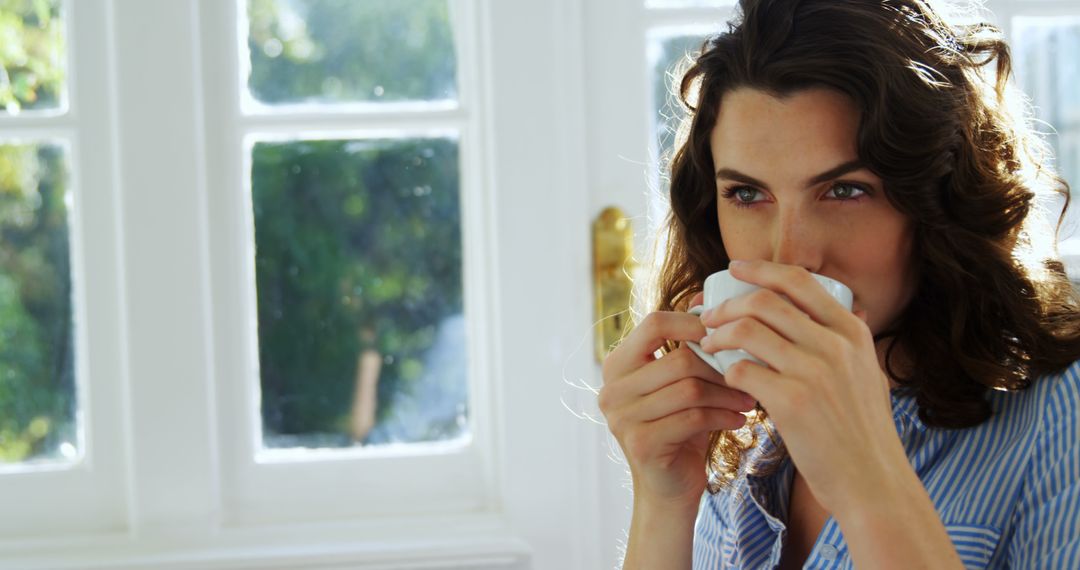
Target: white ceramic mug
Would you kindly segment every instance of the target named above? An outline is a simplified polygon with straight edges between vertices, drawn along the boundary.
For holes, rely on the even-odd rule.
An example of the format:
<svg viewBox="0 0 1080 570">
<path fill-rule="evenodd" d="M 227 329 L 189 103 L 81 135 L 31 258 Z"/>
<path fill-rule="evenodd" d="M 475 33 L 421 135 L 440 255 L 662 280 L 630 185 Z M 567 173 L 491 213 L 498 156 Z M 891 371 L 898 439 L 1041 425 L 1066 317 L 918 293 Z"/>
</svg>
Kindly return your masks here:
<svg viewBox="0 0 1080 570">
<path fill-rule="evenodd" d="M 703 289 L 704 293 L 703 305 L 692 306 L 687 312 L 700 316 L 705 310 L 714 307 L 729 299 L 745 295 L 762 287 L 738 280 L 726 270 L 711 274 L 705 281 Z M 711 353 L 706 352 L 697 342 L 688 341 L 686 344 L 701 358 L 722 374 L 737 361 L 749 360 L 765 365 L 759 360 L 742 349 L 729 349 Z M 850 289 L 842 283 L 831 278 L 816 274 L 811 274 L 837 302 L 849 310 L 852 308 L 853 295 Z M 707 333 L 712 334 L 715 329 L 707 328 Z"/>
</svg>

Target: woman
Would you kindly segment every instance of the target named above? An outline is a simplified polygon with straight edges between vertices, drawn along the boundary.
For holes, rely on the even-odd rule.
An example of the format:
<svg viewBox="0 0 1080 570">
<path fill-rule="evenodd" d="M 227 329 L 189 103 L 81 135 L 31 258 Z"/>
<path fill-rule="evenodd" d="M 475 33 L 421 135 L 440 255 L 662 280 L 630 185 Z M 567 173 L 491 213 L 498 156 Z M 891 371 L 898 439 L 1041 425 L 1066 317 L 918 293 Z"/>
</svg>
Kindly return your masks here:
<svg viewBox="0 0 1080 570">
<path fill-rule="evenodd" d="M 681 83 L 681 95 L 691 113 L 672 167 L 668 248 L 659 281 L 659 304 L 605 360 L 600 405 L 629 462 L 634 488 L 634 509 L 624 568 L 945 568 L 1080 568 L 1080 365 L 1080 310 L 1054 249 L 1054 230 L 1040 214 L 1048 196 L 1067 196 L 1067 185 L 1047 170 L 1045 153 L 1011 105 L 1009 49 L 991 25 L 951 26 L 923 0 L 741 0 L 741 21 L 708 43 Z M 722 269 L 764 288 L 694 317 L 684 310 L 700 302 L 703 278 Z M 768 365 L 740 361 L 723 377 L 678 342 L 698 340 L 707 351 L 742 347 Z M 814 272 L 845 282 L 854 292 L 854 311 L 845 310 L 808 276 Z"/>
</svg>

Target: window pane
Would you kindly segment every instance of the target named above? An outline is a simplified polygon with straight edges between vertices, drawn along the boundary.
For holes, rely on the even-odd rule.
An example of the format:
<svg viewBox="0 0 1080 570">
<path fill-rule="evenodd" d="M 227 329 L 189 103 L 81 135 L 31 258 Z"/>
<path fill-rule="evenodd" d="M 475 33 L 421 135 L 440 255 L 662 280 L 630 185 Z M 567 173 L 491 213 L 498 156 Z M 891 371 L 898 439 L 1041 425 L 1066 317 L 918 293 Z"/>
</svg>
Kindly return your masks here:
<svg viewBox="0 0 1080 570">
<path fill-rule="evenodd" d="M 457 96 L 455 52 L 447 0 L 248 0 L 250 71 L 248 85 L 253 99 L 266 104 L 431 101 L 455 100 Z"/>
<path fill-rule="evenodd" d="M 0 50 L 0 64 L 3 74 L 0 78 L 0 105 L 9 115 L 25 110 L 48 110 L 60 107 L 65 86 L 65 79 L 63 66 L 64 38 L 60 13 L 60 0 L 6 0 L 0 7 L 0 38 L 4 38 Z"/>
<path fill-rule="evenodd" d="M 688 68 L 690 59 L 698 53 L 706 36 L 705 32 L 677 30 L 656 32 L 650 35 L 648 46 L 652 78 L 655 135 L 661 157 L 669 157 L 675 141 L 675 133 L 686 113 L 676 94 L 681 77 L 681 72 Z"/>
<path fill-rule="evenodd" d="M 1050 124 L 1050 128 L 1042 124 L 1041 130 L 1053 132 L 1048 138 L 1054 150 L 1058 171 L 1072 186 L 1075 192 L 1080 186 L 1080 58 L 1080 18 L 1025 18 L 1016 18 L 1014 27 L 1017 75 L 1023 89 L 1032 98 L 1037 118 Z"/>
<path fill-rule="evenodd" d="M 0 466 L 74 460 L 78 452 L 75 421 L 76 399 L 75 393 L 72 300 L 69 254 L 67 163 L 63 146 L 52 144 L 0 143 Z"/>
<path fill-rule="evenodd" d="M 436 441 L 458 438 L 467 432 L 466 350 L 463 324 L 461 223 L 459 209 L 457 140 L 445 138 L 420 139 L 268 141 L 255 143 L 252 153 L 262 412 L 265 448 L 324 447 Z"/>
</svg>

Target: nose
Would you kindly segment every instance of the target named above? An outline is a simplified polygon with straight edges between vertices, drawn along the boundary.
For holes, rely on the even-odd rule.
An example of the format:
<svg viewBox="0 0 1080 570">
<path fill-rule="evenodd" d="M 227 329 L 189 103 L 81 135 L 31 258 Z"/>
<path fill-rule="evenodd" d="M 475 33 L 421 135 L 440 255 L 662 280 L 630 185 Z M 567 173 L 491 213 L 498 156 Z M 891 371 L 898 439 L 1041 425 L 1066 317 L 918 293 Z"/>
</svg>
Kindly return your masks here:
<svg viewBox="0 0 1080 570">
<path fill-rule="evenodd" d="M 795 209 L 782 209 L 774 221 L 772 231 L 772 262 L 800 266 L 814 273 L 820 272 L 828 239 L 829 228 L 823 228 Z"/>
</svg>

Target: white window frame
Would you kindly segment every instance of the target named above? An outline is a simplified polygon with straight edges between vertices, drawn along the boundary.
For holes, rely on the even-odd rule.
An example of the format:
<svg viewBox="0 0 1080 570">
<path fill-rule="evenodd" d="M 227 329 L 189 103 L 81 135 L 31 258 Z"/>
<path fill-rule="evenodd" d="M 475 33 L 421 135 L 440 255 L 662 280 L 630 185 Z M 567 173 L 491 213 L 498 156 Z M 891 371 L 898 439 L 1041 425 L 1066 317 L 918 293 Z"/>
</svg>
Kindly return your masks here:
<svg viewBox="0 0 1080 570">
<path fill-rule="evenodd" d="M 476 134 L 482 127 L 475 109 L 475 9 L 471 0 L 450 2 L 458 60 L 459 105 L 426 110 L 418 104 L 271 108 L 254 104 L 241 81 L 247 75 L 247 20 L 241 2 L 206 3 L 202 15 L 204 68 L 218 70 L 222 75 L 204 83 L 207 125 L 214 125 L 215 135 L 206 138 L 211 189 L 209 195 L 213 303 L 215 331 L 228 331 L 215 337 L 216 376 L 230 380 L 218 383 L 223 519 L 226 525 L 254 525 L 412 514 L 457 514 L 489 511 L 496 502 L 490 404 L 490 322 L 485 321 L 486 280 L 482 260 L 491 257 L 486 245 L 492 243 L 482 224 L 463 223 L 463 250 L 470 389 L 470 437 L 464 446 L 437 444 L 408 446 L 400 451 L 357 448 L 309 453 L 305 460 L 284 460 L 280 451 L 261 453 L 261 416 L 259 412 L 254 261 L 254 226 L 250 196 L 250 154 L 253 141 L 299 137 L 303 139 L 372 139 L 452 135 L 459 145 L 463 220 L 482 220 L 481 148 Z M 233 56 L 222 62 L 224 52 Z"/>
<path fill-rule="evenodd" d="M 110 153 L 97 141 L 110 141 L 112 134 L 107 115 L 96 114 L 88 110 L 107 107 L 108 95 L 105 82 L 94 82 L 92 77 L 108 75 L 105 38 L 89 29 L 104 22 L 99 0 L 80 1 L 62 0 L 61 15 L 67 48 L 63 64 L 67 72 L 66 91 L 56 111 L 26 111 L 14 116 L 0 115 L 1 142 L 54 142 L 65 149 L 70 197 L 68 216 L 71 265 L 75 387 L 78 411 L 75 417 L 79 451 L 75 462 L 6 467 L 0 475 L 0 500 L 6 514 L 0 522 L 0 550 L 17 548 L 47 532 L 103 532 L 122 525 L 127 515 L 124 431 L 123 396 L 123 329 L 117 223 L 116 196 L 112 190 Z M 95 271 L 86 271 L 92 259 Z"/>
</svg>

